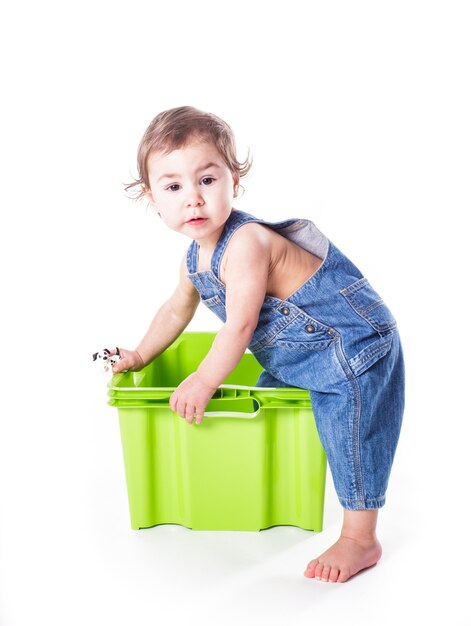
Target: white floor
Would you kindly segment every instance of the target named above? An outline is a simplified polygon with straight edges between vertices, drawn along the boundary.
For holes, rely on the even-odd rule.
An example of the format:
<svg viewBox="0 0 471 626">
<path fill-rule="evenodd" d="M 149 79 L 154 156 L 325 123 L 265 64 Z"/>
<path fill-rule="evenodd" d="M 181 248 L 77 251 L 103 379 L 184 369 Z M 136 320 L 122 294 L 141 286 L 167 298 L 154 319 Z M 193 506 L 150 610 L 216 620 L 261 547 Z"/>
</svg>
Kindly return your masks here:
<svg viewBox="0 0 471 626">
<path fill-rule="evenodd" d="M 260 532 L 200 532 L 169 525 L 134 532 L 130 527 L 116 410 L 106 406 L 103 388 L 92 376 L 83 383 L 94 391 L 62 412 L 53 404 L 48 414 L 38 415 L 33 408 L 24 420 L 10 421 L 8 432 L 12 446 L 9 454 L 7 445 L 2 457 L 1 580 L 2 595 L 0 617 L 1 626 L 27 626 L 38 623 L 55 626 L 150 623 L 187 624 L 204 618 L 207 624 L 240 624 L 321 622 L 327 624 L 383 624 L 439 622 L 462 626 L 471 624 L 471 609 L 467 600 L 469 564 L 469 537 L 465 515 L 452 503 L 460 494 L 459 481 L 455 481 L 453 459 L 436 428 L 438 414 L 428 413 L 430 432 L 425 437 L 410 411 L 407 416 L 386 506 L 382 512 L 379 531 L 385 553 L 379 564 L 344 584 L 325 584 L 303 578 L 304 565 L 334 541 L 340 526 L 340 513 L 329 475 L 327 489 L 324 532 L 318 534 L 291 527 L 279 527 Z M 432 403 L 424 403 L 426 415 Z M 66 404 L 66 397 L 56 399 Z"/>
</svg>

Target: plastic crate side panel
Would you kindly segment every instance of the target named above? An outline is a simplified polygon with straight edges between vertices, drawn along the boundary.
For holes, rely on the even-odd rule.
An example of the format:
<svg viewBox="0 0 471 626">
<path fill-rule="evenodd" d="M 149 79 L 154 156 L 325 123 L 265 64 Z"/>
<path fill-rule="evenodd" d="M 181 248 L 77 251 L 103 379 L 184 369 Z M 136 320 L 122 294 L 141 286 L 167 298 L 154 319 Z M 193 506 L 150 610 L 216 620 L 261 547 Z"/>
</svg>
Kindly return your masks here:
<svg viewBox="0 0 471 626">
<path fill-rule="evenodd" d="M 132 528 L 137 529 L 144 525 L 142 520 L 149 521 L 155 519 L 155 503 L 153 495 L 155 492 L 152 449 L 153 443 L 150 434 L 152 417 L 150 411 L 146 409 L 120 409 L 119 413 L 121 437 L 122 444 L 131 523 Z"/>
<path fill-rule="evenodd" d="M 221 418 L 206 418 L 199 426 L 188 426 L 191 437 L 191 445 L 188 450 L 191 479 L 191 503 L 192 516 L 191 527 L 195 529 L 240 530 L 259 530 L 263 525 L 263 510 L 266 481 L 263 470 L 263 448 L 265 437 L 265 421 L 259 417 L 252 420 Z"/>
<path fill-rule="evenodd" d="M 270 451 L 271 478 L 268 491 L 271 501 L 271 525 L 293 525 L 316 531 L 322 531 L 326 464 L 325 454 L 318 437 L 313 415 L 311 409 L 290 409 L 272 409 L 268 411 L 272 414 L 272 433 Z"/>
<path fill-rule="evenodd" d="M 268 477 L 263 471 L 263 456 L 265 421 L 261 419 L 247 420 L 228 418 L 206 418 L 200 426 L 190 425 L 167 408 L 153 409 L 120 409 L 120 423 L 132 529 L 137 529 L 161 524 L 176 523 L 195 529 L 220 530 L 258 530 L 263 527 L 263 509 Z"/>
</svg>

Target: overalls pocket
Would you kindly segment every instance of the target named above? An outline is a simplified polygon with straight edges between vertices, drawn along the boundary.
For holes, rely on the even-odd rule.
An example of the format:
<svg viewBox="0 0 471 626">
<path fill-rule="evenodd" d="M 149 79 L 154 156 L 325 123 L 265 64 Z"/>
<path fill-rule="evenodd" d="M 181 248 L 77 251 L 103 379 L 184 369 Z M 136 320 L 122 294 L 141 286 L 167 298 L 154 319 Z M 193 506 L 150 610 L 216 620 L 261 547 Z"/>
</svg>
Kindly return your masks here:
<svg viewBox="0 0 471 626">
<path fill-rule="evenodd" d="M 393 316 L 377 292 L 371 286 L 366 278 L 362 278 L 340 291 L 355 312 L 370 324 L 375 331 L 382 335 L 389 333 L 396 328 L 396 322 Z"/>
<path fill-rule="evenodd" d="M 337 333 L 317 320 L 306 314 L 303 310 L 298 308 L 299 314 L 276 336 L 275 340 L 277 347 L 287 350 L 299 350 L 320 351 L 325 350 L 330 347 L 337 338 Z"/>
<path fill-rule="evenodd" d="M 348 360 L 349 365 L 355 376 L 359 376 L 387 354 L 391 348 L 394 334 L 393 332 L 370 344 L 354 357 Z"/>
</svg>

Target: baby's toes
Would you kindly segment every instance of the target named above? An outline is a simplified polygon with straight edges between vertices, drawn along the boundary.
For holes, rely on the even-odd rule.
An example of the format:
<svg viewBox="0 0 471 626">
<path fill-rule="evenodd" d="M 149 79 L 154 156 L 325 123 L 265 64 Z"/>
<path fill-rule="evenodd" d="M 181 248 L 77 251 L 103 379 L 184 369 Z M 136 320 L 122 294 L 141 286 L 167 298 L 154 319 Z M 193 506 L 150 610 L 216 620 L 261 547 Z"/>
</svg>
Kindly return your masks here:
<svg viewBox="0 0 471 626">
<path fill-rule="evenodd" d="M 326 582 L 328 583 L 331 570 L 331 566 L 329 565 L 324 565 L 323 569 L 320 576 L 321 581 Z"/>
<path fill-rule="evenodd" d="M 341 583 L 345 582 L 349 579 L 351 575 L 350 574 L 349 568 L 345 568 L 347 569 L 343 569 L 339 570 L 339 574 L 337 580 L 337 582 Z"/>
<path fill-rule="evenodd" d="M 322 580 L 323 576 L 323 571 L 325 567 L 326 567 L 324 563 L 320 562 L 318 562 L 315 569 L 314 574 L 314 578 L 316 578 L 318 580 Z"/>
<path fill-rule="evenodd" d="M 329 579 L 328 577 L 329 582 L 338 582 L 338 580 L 340 573 L 340 569 L 336 566 L 332 566 L 330 570 Z"/>
<path fill-rule="evenodd" d="M 318 561 L 319 560 L 315 559 L 311 561 L 308 564 L 304 573 L 304 577 L 305 576 L 309 578 L 313 578 L 315 574 L 315 570 L 318 564 Z"/>
</svg>

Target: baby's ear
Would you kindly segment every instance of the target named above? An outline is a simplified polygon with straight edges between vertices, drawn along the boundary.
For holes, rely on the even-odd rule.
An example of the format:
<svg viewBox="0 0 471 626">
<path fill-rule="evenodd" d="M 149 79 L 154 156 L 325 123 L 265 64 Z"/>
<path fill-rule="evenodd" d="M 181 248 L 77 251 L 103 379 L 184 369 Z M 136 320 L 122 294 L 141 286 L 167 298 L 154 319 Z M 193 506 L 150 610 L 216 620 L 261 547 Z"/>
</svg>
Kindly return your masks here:
<svg viewBox="0 0 471 626">
<path fill-rule="evenodd" d="M 236 175 L 234 175 L 233 178 L 233 186 L 234 192 L 233 190 L 234 198 L 238 197 L 237 196 L 239 191 L 240 177 Z"/>
<path fill-rule="evenodd" d="M 146 187 L 146 185 L 142 185 L 141 188 L 142 194 L 146 201 L 150 203 L 154 208 L 156 206 L 155 205 L 151 190 L 150 188 Z"/>
<path fill-rule="evenodd" d="M 157 213 L 157 214 L 161 219 L 161 215 L 158 210 L 152 194 L 151 190 L 147 188 L 143 185 L 143 193 L 146 200 Z"/>
</svg>

